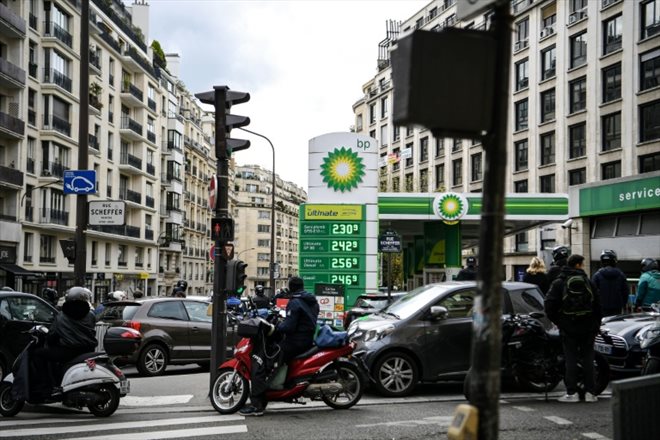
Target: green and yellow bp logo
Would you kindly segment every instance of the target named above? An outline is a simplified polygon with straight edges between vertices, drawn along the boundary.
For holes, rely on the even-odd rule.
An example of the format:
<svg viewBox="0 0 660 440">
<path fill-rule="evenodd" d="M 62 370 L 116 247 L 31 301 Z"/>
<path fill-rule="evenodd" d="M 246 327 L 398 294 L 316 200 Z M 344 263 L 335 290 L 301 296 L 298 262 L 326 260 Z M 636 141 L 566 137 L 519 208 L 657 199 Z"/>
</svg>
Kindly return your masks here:
<svg viewBox="0 0 660 440">
<path fill-rule="evenodd" d="M 327 157 L 323 161 L 321 174 L 328 187 L 341 192 L 351 191 L 353 188 L 357 188 L 359 183 L 361 183 L 365 174 L 365 166 L 361 157 L 350 148 L 341 147 L 329 152 Z"/>
</svg>

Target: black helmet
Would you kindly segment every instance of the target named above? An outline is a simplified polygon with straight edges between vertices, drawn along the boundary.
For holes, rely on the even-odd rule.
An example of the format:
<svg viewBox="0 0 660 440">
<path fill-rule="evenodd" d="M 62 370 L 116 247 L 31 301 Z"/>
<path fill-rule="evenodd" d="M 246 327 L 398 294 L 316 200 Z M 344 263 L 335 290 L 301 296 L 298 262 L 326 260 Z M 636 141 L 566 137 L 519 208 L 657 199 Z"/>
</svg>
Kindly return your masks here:
<svg viewBox="0 0 660 440">
<path fill-rule="evenodd" d="M 59 296 L 57 291 L 55 289 L 46 287 L 42 291 L 42 296 L 46 299 L 52 304 L 56 304 Z"/>
<path fill-rule="evenodd" d="M 616 252 L 612 250 L 606 249 L 604 249 L 600 255 L 600 259 L 601 263 L 611 265 L 615 265 L 618 261 Z"/>
<path fill-rule="evenodd" d="M 292 293 L 294 293 L 304 289 L 304 282 L 302 278 L 295 276 L 289 279 L 288 283 L 289 291 Z"/>
<path fill-rule="evenodd" d="M 255 292 L 257 296 L 261 297 L 264 296 L 264 287 L 261 285 L 257 285 L 255 288 Z"/>
<path fill-rule="evenodd" d="M 70 288 L 67 293 L 65 297 L 65 302 L 74 301 L 78 301 L 91 302 L 92 296 L 91 291 L 84 287 L 76 286 Z"/>
<path fill-rule="evenodd" d="M 554 261 L 557 261 L 567 259 L 570 253 L 570 251 L 568 247 L 561 245 L 552 249 L 552 256 Z"/>
<path fill-rule="evenodd" d="M 652 258 L 644 258 L 641 262 L 641 271 L 642 273 L 658 269 L 658 261 Z"/>
<path fill-rule="evenodd" d="M 91 291 L 84 287 L 76 286 L 69 289 L 65 297 L 65 301 L 62 306 L 62 310 L 64 314 L 74 319 L 79 320 L 83 318 L 90 313 L 91 309 L 90 303 L 92 298 Z"/>
<path fill-rule="evenodd" d="M 471 256 L 468 256 L 466 260 L 466 265 L 469 266 L 476 266 L 477 261 L 475 257 Z"/>
<path fill-rule="evenodd" d="M 181 287 L 183 290 L 183 291 L 187 290 L 188 285 L 187 281 L 183 280 L 179 280 L 176 285 L 177 287 Z"/>
</svg>

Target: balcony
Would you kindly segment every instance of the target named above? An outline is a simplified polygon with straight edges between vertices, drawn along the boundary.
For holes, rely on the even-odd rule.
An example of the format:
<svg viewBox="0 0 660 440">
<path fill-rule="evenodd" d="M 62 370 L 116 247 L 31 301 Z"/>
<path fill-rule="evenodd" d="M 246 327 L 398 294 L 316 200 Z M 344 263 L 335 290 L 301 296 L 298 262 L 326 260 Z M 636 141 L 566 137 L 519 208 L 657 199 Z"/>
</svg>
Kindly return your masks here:
<svg viewBox="0 0 660 440">
<path fill-rule="evenodd" d="M 28 71 L 30 77 L 37 79 L 38 69 L 38 64 L 34 63 L 35 62 L 30 61 L 28 65 L 29 68 Z"/>
<path fill-rule="evenodd" d="M 5 184 L 18 187 L 23 187 L 24 174 L 23 172 L 14 168 L 6 167 L 0 165 L 0 184 Z"/>
<path fill-rule="evenodd" d="M 88 147 L 91 149 L 96 150 L 97 153 L 100 152 L 100 145 L 98 139 L 95 135 L 89 134 L 88 141 Z"/>
<path fill-rule="evenodd" d="M 155 167 L 153 164 L 149 163 L 147 163 L 146 166 L 146 170 L 148 174 L 155 177 Z"/>
<path fill-rule="evenodd" d="M 43 82 L 52 84 L 56 85 L 70 93 L 72 92 L 72 80 L 64 74 L 56 70 L 51 68 L 52 69 L 44 69 Z"/>
<path fill-rule="evenodd" d="M 100 101 L 98 97 L 90 94 L 89 97 L 89 101 L 90 113 L 95 114 L 100 117 L 103 105 Z"/>
<path fill-rule="evenodd" d="M 123 18 L 118 15 L 111 3 L 104 0 L 92 0 L 92 3 L 101 11 L 117 26 L 140 48 L 145 51 L 147 50 L 146 44 L 144 42 L 136 33 L 132 25 L 126 22 Z"/>
<path fill-rule="evenodd" d="M 157 111 L 157 107 L 156 103 L 153 99 L 149 98 L 148 98 L 147 102 L 148 108 L 154 112 L 155 114 Z"/>
<path fill-rule="evenodd" d="M 127 225 L 90 225 L 89 228 L 95 231 L 111 234 L 123 236 L 127 237 L 140 238 L 140 228 L 138 227 Z"/>
<path fill-rule="evenodd" d="M 28 109 L 28 124 L 34 127 L 36 127 L 36 111 L 32 109 Z"/>
<path fill-rule="evenodd" d="M 31 13 L 29 13 L 29 26 L 36 31 L 38 31 L 38 17 Z"/>
<path fill-rule="evenodd" d="M 34 159 L 30 158 L 27 158 L 26 171 L 29 173 L 34 174 L 35 170 L 35 163 Z"/>
<path fill-rule="evenodd" d="M 24 70 L 13 64 L 3 58 L 0 58 L 0 86 L 10 89 L 20 89 L 25 87 L 26 81 L 26 74 Z"/>
<path fill-rule="evenodd" d="M 143 107 L 143 92 L 136 86 L 128 81 L 126 80 L 122 82 L 121 93 L 120 97 L 125 104 L 134 107 Z"/>
<path fill-rule="evenodd" d="M 90 65 L 93 69 L 98 75 L 101 75 L 102 71 L 101 70 L 101 62 L 100 57 L 97 53 L 90 50 L 89 53 L 89 61 Z"/>
<path fill-rule="evenodd" d="M 72 35 L 68 31 L 57 24 L 49 21 L 44 21 L 44 37 L 53 37 L 64 44 L 70 48 L 72 48 Z"/>
<path fill-rule="evenodd" d="M 55 177 L 62 178 L 65 171 L 70 169 L 69 167 L 62 164 L 62 163 L 58 161 L 56 162 L 43 162 L 42 167 L 41 173 L 41 177 Z"/>
<path fill-rule="evenodd" d="M 146 196 L 145 199 L 145 205 L 150 208 L 154 208 L 155 206 L 155 200 L 154 198 L 150 196 Z"/>
<path fill-rule="evenodd" d="M 150 241 L 153 240 L 154 236 L 154 231 L 150 229 L 145 229 L 145 239 Z"/>
<path fill-rule="evenodd" d="M 58 132 L 71 138 L 71 125 L 69 122 L 54 115 L 44 115 L 43 128 L 45 130 L 53 130 Z"/>
<path fill-rule="evenodd" d="M 140 174 L 142 171 L 142 160 L 139 158 L 126 152 L 122 152 L 120 156 L 120 169 L 128 171 L 134 171 L 131 169 L 137 170 Z"/>
<path fill-rule="evenodd" d="M 150 61 L 146 58 L 141 55 L 134 47 L 130 46 L 129 47 L 125 47 L 122 53 L 124 55 L 123 60 L 125 64 L 132 72 L 137 73 L 141 73 L 146 72 L 154 78 L 158 78 L 158 76 Z"/>
<path fill-rule="evenodd" d="M 55 224 L 67 226 L 68 225 L 69 215 L 69 211 L 50 209 L 43 209 L 43 208 L 39 211 L 41 212 L 40 219 L 40 224 Z"/>
<path fill-rule="evenodd" d="M 155 144 L 156 142 L 156 135 L 155 133 L 151 131 L 147 131 L 147 137 L 148 141 L 149 141 Z"/>
<path fill-rule="evenodd" d="M 25 122 L 15 117 L 3 112 L 0 112 L 0 137 L 7 137 L 13 139 L 22 139 L 24 135 L 25 131 Z"/>
<path fill-rule="evenodd" d="M 124 196 L 125 194 L 124 200 L 140 204 L 142 203 L 142 200 L 141 193 L 126 189 Z"/>
<path fill-rule="evenodd" d="M 22 236 L 21 229 L 21 225 L 18 221 L 16 214 L 12 214 L 7 212 L 2 212 L 0 215 L 0 241 L 13 242 L 19 242 Z"/>
<path fill-rule="evenodd" d="M 24 19 L 23 19 L 15 12 L 3 3 L 0 3 L 0 34 L 4 35 L 9 38 L 16 38 L 21 39 L 26 36 L 26 24 Z M 19 3 L 21 7 L 23 6 Z"/>
<path fill-rule="evenodd" d="M 121 118 L 120 133 L 126 137 L 132 140 L 143 140 L 143 126 L 124 113 Z"/>
</svg>

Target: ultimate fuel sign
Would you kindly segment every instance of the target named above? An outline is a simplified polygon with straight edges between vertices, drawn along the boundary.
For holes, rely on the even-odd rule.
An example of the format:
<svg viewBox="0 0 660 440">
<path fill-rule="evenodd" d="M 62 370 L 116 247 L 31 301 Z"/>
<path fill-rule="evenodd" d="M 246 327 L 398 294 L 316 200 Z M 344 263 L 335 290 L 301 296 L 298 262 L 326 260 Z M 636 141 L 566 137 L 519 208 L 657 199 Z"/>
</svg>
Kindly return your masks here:
<svg viewBox="0 0 660 440">
<path fill-rule="evenodd" d="M 348 304 L 352 304 L 356 296 L 364 292 L 366 285 L 367 256 L 366 243 L 367 232 L 366 209 L 365 205 L 315 204 L 301 204 L 299 256 L 299 272 L 309 290 L 320 284 L 336 284 L 343 285 Z"/>
</svg>

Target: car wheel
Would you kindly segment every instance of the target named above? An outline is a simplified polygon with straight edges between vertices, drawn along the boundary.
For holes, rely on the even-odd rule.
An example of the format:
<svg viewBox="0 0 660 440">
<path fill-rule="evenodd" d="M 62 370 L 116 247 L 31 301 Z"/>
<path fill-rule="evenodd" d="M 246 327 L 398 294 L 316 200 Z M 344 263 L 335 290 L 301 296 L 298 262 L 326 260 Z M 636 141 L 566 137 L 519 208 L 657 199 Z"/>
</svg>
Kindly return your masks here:
<svg viewBox="0 0 660 440">
<path fill-rule="evenodd" d="M 660 373 L 660 359 L 656 358 L 648 358 L 641 373 L 641 375 L 649 375 L 653 374 Z"/>
<path fill-rule="evenodd" d="M 415 387 L 418 381 L 418 375 L 417 366 L 414 360 L 407 354 L 400 352 L 391 352 L 386 354 L 377 361 L 373 370 L 373 374 L 377 391 L 381 394 L 387 396 L 397 397 L 409 395 Z"/>
<path fill-rule="evenodd" d="M 137 363 L 137 369 L 142 375 L 151 376 L 155 376 L 160 375 L 164 372 L 168 362 L 168 354 L 162 345 L 156 344 L 150 344 L 142 350 Z"/>
</svg>

